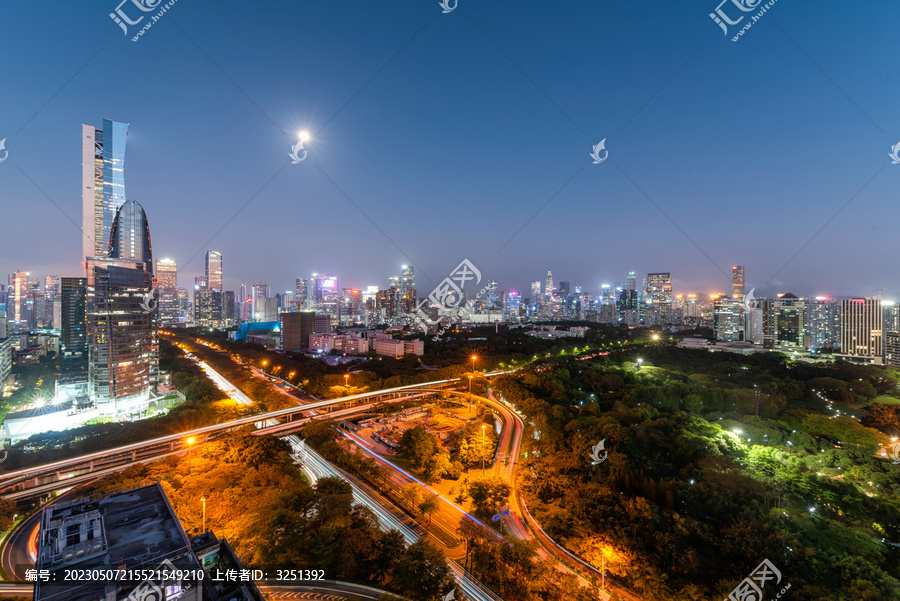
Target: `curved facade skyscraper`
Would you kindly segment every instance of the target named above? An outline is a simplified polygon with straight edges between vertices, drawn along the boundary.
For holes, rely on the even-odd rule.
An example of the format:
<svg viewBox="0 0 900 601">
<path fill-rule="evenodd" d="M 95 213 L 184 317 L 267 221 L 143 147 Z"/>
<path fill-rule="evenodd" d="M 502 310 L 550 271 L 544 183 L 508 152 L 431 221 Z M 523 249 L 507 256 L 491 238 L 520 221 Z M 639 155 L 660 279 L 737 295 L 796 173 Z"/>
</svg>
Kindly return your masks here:
<svg viewBox="0 0 900 601">
<path fill-rule="evenodd" d="M 152 254 L 148 221 L 143 207 L 134 200 L 128 200 L 119 207 L 112 224 L 108 244 L 108 258 L 133 261 L 142 264 L 145 271 L 153 273 Z"/>
</svg>

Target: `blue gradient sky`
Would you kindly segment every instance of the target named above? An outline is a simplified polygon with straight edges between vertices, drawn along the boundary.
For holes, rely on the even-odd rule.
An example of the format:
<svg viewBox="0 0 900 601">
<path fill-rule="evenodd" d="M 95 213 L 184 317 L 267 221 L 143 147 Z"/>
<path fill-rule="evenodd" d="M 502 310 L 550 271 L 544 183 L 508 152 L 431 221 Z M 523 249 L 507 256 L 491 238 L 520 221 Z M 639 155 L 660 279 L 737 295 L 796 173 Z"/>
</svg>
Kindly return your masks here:
<svg viewBox="0 0 900 601">
<path fill-rule="evenodd" d="M 503 288 L 522 290 L 547 273 L 598 292 L 600 284 L 624 280 L 626 272 L 672 271 L 676 293 L 727 290 L 731 264 L 743 263 L 756 296 L 791 290 L 799 295 L 900 295 L 895 253 L 900 167 L 886 155 L 900 138 L 896 49 L 900 5 L 884 0 L 867 1 L 864 9 L 835 1 L 808 3 L 780 0 L 735 44 L 708 17 L 718 1 L 608 3 L 491 2 L 460 0 L 456 11 L 443 15 L 437 2 L 293 2 L 179 1 L 135 44 L 108 17 L 118 0 L 92 0 L 86 7 L 68 2 L 6 3 L 0 23 L 0 132 L 11 155 L 0 166 L 1 221 L 0 274 L 23 268 L 43 274 L 79 274 L 80 235 L 81 209 L 80 125 L 107 117 L 131 123 L 126 160 L 126 196 L 142 203 L 150 219 L 154 256 L 178 259 L 183 287 L 201 270 L 207 247 L 223 252 L 226 288 L 266 281 L 277 291 L 292 288 L 294 278 L 314 271 L 338 273 L 346 286 L 385 285 L 405 262 L 417 265 L 417 287 L 425 294 L 466 257 Z M 291 166 L 288 154 L 298 129 L 317 131 L 305 162 Z M 605 137 L 610 159 L 594 166 L 587 155 Z M 782 269 L 831 217 L 832 221 Z M 207 244 L 254 194 L 253 200 Z"/>
</svg>

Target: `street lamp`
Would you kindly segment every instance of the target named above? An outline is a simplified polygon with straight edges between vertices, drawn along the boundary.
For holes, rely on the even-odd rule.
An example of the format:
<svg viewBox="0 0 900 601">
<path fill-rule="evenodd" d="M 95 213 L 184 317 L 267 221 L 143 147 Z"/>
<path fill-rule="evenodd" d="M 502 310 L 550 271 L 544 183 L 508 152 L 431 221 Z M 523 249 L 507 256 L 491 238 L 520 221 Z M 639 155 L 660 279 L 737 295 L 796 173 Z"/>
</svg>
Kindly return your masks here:
<svg viewBox="0 0 900 601">
<path fill-rule="evenodd" d="M 637 361 L 637 369 L 640 370 L 642 365 L 643 360 L 642 358 L 638 358 Z"/>
<path fill-rule="evenodd" d="M 477 355 L 473 355 L 471 356 L 472 364 L 472 370 L 474 373 L 475 369 L 475 362 L 477 359 L 478 358 Z"/>
<path fill-rule="evenodd" d="M 349 373 L 345 373 L 344 375 L 345 383 L 345 388 L 349 388 L 349 383 L 348 385 L 349 379 Z"/>
<path fill-rule="evenodd" d="M 482 452 L 481 450 L 482 458 L 482 478 L 486 477 L 485 476 L 485 465 L 484 463 L 485 459 L 485 450 L 486 446 L 485 437 L 485 432 L 486 424 L 482 424 L 481 428 L 482 430 Z"/>
<path fill-rule="evenodd" d="M 202 530 L 202 534 L 206 534 L 206 504 L 207 498 L 204 494 L 200 499 L 202 503 L 202 523 L 203 525 Z"/>
</svg>

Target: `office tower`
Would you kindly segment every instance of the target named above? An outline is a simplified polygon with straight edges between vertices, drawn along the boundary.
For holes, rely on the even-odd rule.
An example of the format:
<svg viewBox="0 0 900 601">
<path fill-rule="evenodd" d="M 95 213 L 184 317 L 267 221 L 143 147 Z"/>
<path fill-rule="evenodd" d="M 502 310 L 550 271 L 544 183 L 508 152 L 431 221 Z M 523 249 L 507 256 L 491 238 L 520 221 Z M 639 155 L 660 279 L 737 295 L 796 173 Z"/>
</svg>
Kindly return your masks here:
<svg viewBox="0 0 900 601">
<path fill-rule="evenodd" d="M 634 270 L 628 273 L 625 284 L 624 289 L 629 290 L 637 290 L 636 280 L 636 276 Z"/>
<path fill-rule="evenodd" d="M 64 359 L 73 359 L 86 362 L 88 354 L 86 324 L 86 293 L 87 279 L 82 277 L 63 277 L 61 281 L 60 303 L 61 307 L 61 324 L 60 351 Z"/>
<path fill-rule="evenodd" d="M 158 372 L 156 350 L 154 310 L 148 313 L 146 299 L 152 288 L 152 273 L 144 269 L 145 263 L 111 258 L 92 258 L 87 261 L 86 321 L 87 325 L 89 394 L 101 416 L 112 416 L 117 419 L 131 417 L 146 409 L 151 387 Z"/>
<path fill-rule="evenodd" d="M 882 328 L 883 316 L 882 301 L 877 299 L 853 298 L 841 301 L 841 354 L 850 357 L 861 358 L 867 362 L 881 363 L 882 351 Z"/>
<path fill-rule="evenodd" d="M 401 273 L 399 290 L 400 294 L 401 311 L 405 313 L 409 313 L 413 311 L 415 306 L 415 297 L 414 268 L 403 264 Z"/>
<path fill-rule="evenodd" d="M 222 294 L 222 302 L 223 306 L 222 315 L 223 325 L 227 327 L 233 325 L 237 321 L 236 312 L 235 294 L 234 291 L 224 291 Z"/>
<path fill-rule="evenodd" d="M 896 331 L 885 331 L 884 334 L 885 358 L 885 364 L 894 367 L 900 367 L 900 332 Z"/>
<path fill-rule="evenodd" d="M 340 297 L 339 280 L 337 276 L 331 275 L 322 275 L 314 273 L 311 280 L 314 305 L 316 312 L 331 315 L 335 323 L 340 322 Z M 399 303 L 399 293 L 396 298 Z M 399 279 L 397 290 L 399 291 Z"/>
<path fill-rule="evenodd" d="M 544 297 L 545 302 L 550 302 L 550 301 L 554 295 L 552 274 L 549 269 L 546 278 Z"/>
<path fill-rule="evenodd" d="M 307 278 L 297 278 L 295 288 L 295 300 L 297 304 L 298 310 L 312 309 L 312 305 L 309 301 L 310 297 L 309 282 L 311 281 Z"/>
<path fill-rule="evenodd" d="M 619 292 L 619 301 L 616 308 L 617 318 L 628 326 L 635 326 L 639 324 L 639 302 L 638 295 L 636 290 L 625 289 Z"/>
<path fill-rule="evenodd" d="M 269 297 L 269 288 L 268 284 L 261 283 L 251 287 L 250 320 L 255 322 L 266 321 L 267 311 L 266 299 Z"/>
<path fill-rule="evenodd" d="M 884 319 L 883 332 L 894 331 L 900 331 L 900 307 L 894 301 L 884 301 L 883 299 L 882 303 L 884 314 L 883 321 Z"/>
<path fill-rule="evenodd" d="M 773 301 L 774 327 L 774 348 L 783 352 L 800 351 L 805 350 L 805 301 L 788 292 L 780 296 Z"/>
<path fill-rule="evenodd" d="M 297 351 L 302 349 L 309 348 L 309 335 L 316 332 L 316 313 L 309 311 L 302 311 L 290 313 L 281 313 L 279 316 L 281 335 L 281 349 L 285 351 Z"/>
<path fill-rule="evenodd" d="M 8 316 L 12 323 L 12 331 L 27 330 L 29 326 L 28 297 L 29 282 L 30 272 L 17 272 L 9 275 L 8 312 Z"/>
<path fill-rule="evenodd" d="M 162 325 L 177 324 L 181 314 L 178 297 L 177 276 L 177 262 L 173 259 L 156 259 L 156 276 L 158 289 L 159 319 Z"/>
<path fill-rule="evenodd" d="M 563 298 L 567 298 L 570 294 L 571 286 L 570 282 L 560 281 L 559 283 L 557 295 Z"/>
<path fill-rule="evenodd" d="M 500 308 L 499 299 L 499 293 L 497 281 L 492 279 L 487 281 L 485 286 L 487 290 L 485 295 L 486 297 L 486 302 L 488 310 L 497 310 Z"/>
<path fill-rule="evenodd" d="M 194 291 L 207 288 L 207 279 L 205 275 L 194 276 Z"/>
<path fill-rule="evenodd" d="M 744 309 L 744 340 L 759 345 L 764 345 L 764 310 L 758 307 L 748 311 Z"/>
<path fill-rule="evenodd" d="M 200 327 L 217 328 L 222 326 L 223 316 L 223 294 L 221 290 L 217 290 L 210 288 L 205 288 L 195 291 L 194 300 L 194 325 Z"/>
<path fill-rule="evenodd" d="M 739 341 L 741 337 L 742 299 L 735 299 L 724 296 L 717 299 L 714 306 L 714 328 L 717 341 L 724 342 L 728 342 Z"/>
<path fill-rule="evenodd" d="M 150 241 L 149 224 L 143 207 L 135 201 L 130 200 L 121 204 L 114 218 L 111 228 L 107 256 L 112 259 L 126 260 L 141 263 L 143 269 L 152 274 L 153 270 L 152 254 Z"/>
<path fill-rule="evenodd" d="M 831 349 L 835 348 L 839 334 L 838 304 L 834 300 L 827 297 L 818 297 L 806 300 L 805 330 L 806 346 L 809 350 Z"/>
<path fill-rule="evenodd" d="M 104 119 L 102 129 L 83 124 L 82 175 L 82 228 L 83 234 L 81 259 L 106 256 L 113 222 L 119 209 L 125 203 L 124 170 L 124 159 L 128 128 L 128 124 Z"/>
<path fill-rule="evenodd" d="M 179 321 L 187 317 L 189 308 L 189 294 L 187 288 L 178 288 L 176 292 L 178 301 L 178 317 Z"/>
<path fill-rule="evenodd" d="M 745 292 L 744 293 L 745 283 L 745 267 L 742 265 L 732 267 L 732 298 L 737 299 L 743 299 Z"/>
<path fill-rule="evenodd" d="M 531 282 L 531 303 L 532 307 L 536 310 L 540 307 L 542 298 L 541 291 L 541 284 L 540 280 Z"/>
<path fill-rule="evenodd" d="M 222 254 L 216 251 L 209 250 L 206 254 L 205 265 L 205 273 L 206 287 L 212 290 L 222 291 Z"/>
<path fill-rule="evenodd" d="M 671 275 L 668 271 L 663 273 L 648 273 L 647 280 L 646 289 L 649 301 L 648 306 L 652 309 L 653 315 L 647 316 L 654 322 L 648 325 L 664 324 L 669 322 L 672 303 L 672 294 Z"/>
</svg>

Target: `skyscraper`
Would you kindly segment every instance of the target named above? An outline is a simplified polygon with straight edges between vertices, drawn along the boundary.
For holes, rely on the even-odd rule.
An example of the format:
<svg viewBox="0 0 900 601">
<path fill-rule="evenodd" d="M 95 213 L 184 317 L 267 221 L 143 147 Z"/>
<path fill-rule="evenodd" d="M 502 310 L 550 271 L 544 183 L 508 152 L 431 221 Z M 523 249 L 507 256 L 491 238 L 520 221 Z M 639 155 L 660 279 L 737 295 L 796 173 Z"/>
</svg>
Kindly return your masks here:
<svg viewBox="0 0 900 601">
<path fill-rule="evenodd" d="M 883 318 L 882 301 L 877 299 L 854 298 L 841 301 L 841 354 L 846 356 L 862 358 L 868 362 L 881 363 L 882 351 L 882 326 Z"/>
<path fill-rule="evenodd" d="M 805 301 L 788 292 L 773 301 L 773 308 L 775 323 L 775 332 L 774 348 L 783 351 L 800 351 L 806 349 L 805 318 L 806 314 Z"/>
<path fill-rule="evenodd" d="M 177 323 L 181 314 L 179 308 L 177 281 L 177 262 L 173 259 L 156 259 L 156 273 L 159 297 L 159 316 L 161 324 L 166 325 Z"/>
<path fill-rule="evenodd" d="M 205 265 L 206 283 L 206 287 L 212 290 L 222 291 L 222 254 L 216 251 L 209 250 L 206 254 Z"/>
<path fill-rule="evenodd" d="M 116 419 L 134 417 L 146 408 L 151 388 L 155 387 L 158 380 L 157 307 L 152 303 L 153 265 L 148 221 L 142 206 L 134 201 L 126 201 L 120 205 L 111 225 L 108 246 L 108 257 L 87 258 L 86 328 L 87 332 L 89 395 L 102 416 L 112 416 Z"/>
<path fill-rule="evenodd" d="M 400 299 L 402 312 L 407 313 L 412 312 L 415 306 L 415 297 L 414 268 L 403 264 L 400 279 Z"/>
<path fill-rule="evenodd" d="M 143 207 L 134 200 L 129 200 L 120 205 L 112 223 L 108 245 L 108 257 L 112 259 L 125 259 L 142 264 L 142 269 L 152 274 L 153 270 L 152 254 L 150 241 L 149 224 Z"/>
<path fill-rule="evenodd" d="M 627 276 L 625 287 L 626 290 L 637 290 L 636 283 L 636 276 L 634 271 L 630 271 Z"/>
<path fill-rule="evenodd" d="M 309 284 L 310 280 L 307 278 L 297 278 L 295 288 L 295 301 L 297 304 L 298 310 L 307 310 L 313 308 L 309 302 L 310 295 L 309 290 Z"/>
<path fill-rule="evenodd" d="M 61 328 L 60 348 L 63 359 L 73 359 L 86 362 L 88 354 L 86 326 L 86 278 L 76 277 L 63 277 L 61 283 Z"/>
<path fill-rule="evenodd" d="M 714 316 L 714 326 L 716 339 L 721 342 L 728 342 L 739 341 L 741 336 L 741 330 L 742 300 L 725 297 L 721 297 L 715 301 Z"/>
<path fill-rule="evenodd" d="M 82 172 L 82 261 L 87 257 L 101 257 L 106 255 L 113 222 L 119 209 L 126 200 L 124 182 L 124 159 L 128 128 L 128 124 L 104 119 L 102 130 L 89 125 L 83 125 Z"/>
<path fill-rule="evenodd" d="M 744 295 L 745 277 L 745 267 L 742 265 L 732 266 L 732 298 L 737 299 L 743 299 Z"/>
<path fill-rule="evenodd" d="M 671 274 L 667 272 L 660 273 L 647 273 L 647 294 L 652 304 L 653 320 L 653 325 L 665 323 L 668 323 L 670 315 L 673 299 L 672 295 Z"/>
<path fill-rule="evenodd" d="M 552 274 L 550 270 L 548 270 L 545 286 L 544 300 L 549 303 L 553 296 L 553 281 Z"/>
<path fill-rule="evenodd" d="M 12 323 L 12 330 L 27 330 L 29 326 L 28 297 L 28 293 L 30 272 L 17 272 L 9 275 L 8 315 Z"/>
<path fill-rule="evenodd" d="M 152 274 L 143 269 L 143 263 L 109 258 L 92 258 L 87 261 L 88 268 L 86 313 L 88 352 L 89 395 L 101 415 L 126 418 L 145 409 L 152 383 L 158 372 L 155 344 L 155 321 L 153 313 L 147 311 L 146 299 L 152 285 Z"/>
</svg>

